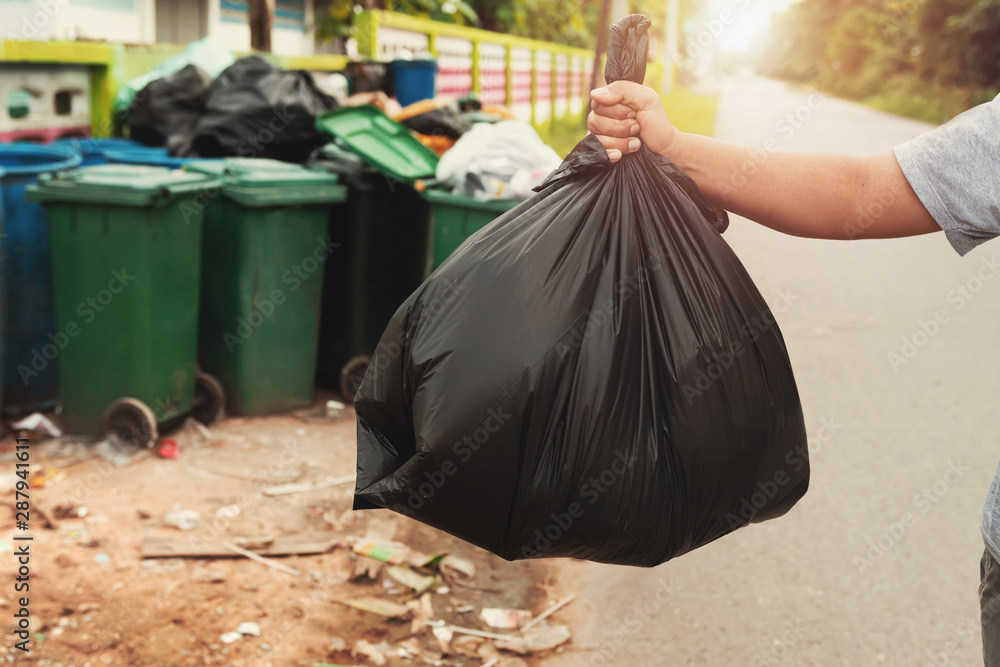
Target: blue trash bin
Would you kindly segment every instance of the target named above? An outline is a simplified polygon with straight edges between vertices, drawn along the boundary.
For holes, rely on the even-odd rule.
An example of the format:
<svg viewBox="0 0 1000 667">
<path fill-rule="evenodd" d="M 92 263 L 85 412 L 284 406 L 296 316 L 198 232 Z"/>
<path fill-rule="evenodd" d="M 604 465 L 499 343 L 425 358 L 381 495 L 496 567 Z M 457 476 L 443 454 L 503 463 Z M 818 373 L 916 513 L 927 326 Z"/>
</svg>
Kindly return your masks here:
<svg viewBox="0 0 1000 667">
<path fill-rule="evenodd" d="M 1 346 L 3 350 L 3 411 L 10 414 L 49 408 L 55 404 L 58 391 L 58 345 L 55 341 L 51 263 L 48 228 L 44 211 L 39 204 L 25 202 L 25 188 L 34 184 L 41 173 L 78 167 L 82 159 L 77 149 L 65 145 L 0 144 L 0 193 L 4 228 L 3 247 L 3 334 Z"/>
<path fill-rule="evenodd" d="M 4 264 L 4 259 L 6 255 L 6 244 L 3 188 L 0 186 L 0 413 L 2 413 L 3 399 L 3 387 L 2 376 L 5 346 L 2 335 L 3 329 L 4 303 L 4 279 L 5 275 Z M 0 165 L 0 183 L 2 183 L 5 175 L 5 169 Z"/>
<path fill-rule="evenodd" d="M 109 162 L 104 154 L 108 151 L 123 151 L 147 148 L 142 144 L 127 138 L 70 138 L 56 140 L 52 145 L 69 146 L 77 150 L 82 156 L 81 166 L 88 166 L 102 164 Z"/>
<path fill-rule="evenodd" d="M 434 98 L 437 69 L 437 64 L 435 60 L 397 60 L 393 63 L 393 75 L 396 98 L 400 105 L 406 106 L 414 102 Z"/>
<path fill-rule="evenodd" d="M 172 169 L 177 169 L 195 161 L 219 161 L 223 158 L 195 158 L 173 157 L 169 155 L 166 148 L 142 147 L 125 150 L 111 150 L 104 153 L 109 163 L 165 167 Z"/>
</svg>

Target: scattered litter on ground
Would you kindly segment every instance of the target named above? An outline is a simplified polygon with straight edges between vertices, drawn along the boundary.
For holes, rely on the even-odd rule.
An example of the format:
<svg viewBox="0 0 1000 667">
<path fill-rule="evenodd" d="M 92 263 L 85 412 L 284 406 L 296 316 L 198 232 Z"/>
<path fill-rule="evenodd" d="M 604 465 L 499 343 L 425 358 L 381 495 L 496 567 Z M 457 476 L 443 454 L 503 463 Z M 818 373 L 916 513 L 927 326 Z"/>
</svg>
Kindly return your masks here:
<svg viewBox="0 0 1000 667">
<path fill-rule="evenodd" d="M 469 581 L 475 576 L 476 570 L 475 566 L 472 562 L 454 555 L 450 553 L 441 560 L 439 566 L 443 576 L 454 581 L 459 582 Z"/>
<path fill-rule="evenodd" d="M 62 431 L 56 426 L 44 415 L 40 413 L 33 413 L 10 425 L 14 430 L 25 431 L 31 435 L 38 439 L 47 438 L 57 438 L 62 435 Z"/>
<path fill-rule="evenodd" d="M 223 545 L 236 553 L 244 556 L 250 559 L 263 564 L 269 567 L 294 576 L 299 576 L 301 573 L 294 569 L 275 562 L 261 556 L 229 542 L 223 542 Z"/>
<path fill-rule="evenodd" d="M 41 519 L 41 523 L 44 528 L 53 530 L 58 529 L 58 525 L 54 517 L 54 512 L 50 513 L 42 504 L 35 500 L 32 507 L 34 514 Z"/>
<path fill-rule="evenodd" d="M 312 482 L 303 482 L 284 484 L 265 488 L 260 492 L 266 496 L 279 496 L 299 493 L 322 489 L 343 484 L 352 483 L 356 480 L 356 475 L 349 475 L 338 477 L 331 477 L 324 480 Z"/>
<path fill-rule="evenodd" d="M 465 634 L 480 637 L 499 640 L 504 640 L 511 639 L 515 635 L 509 635 L 494 633 L 483 631 L 477 629 L 451 625 L 448 626 L 453 633 Z M 436 627 L 439 627 L 445 623 L 441 621 L 436 624 Z M 431 625 L 435 625 L 432 621 Z"/>
<path fill-rule="evenodd" d="M 460 635 L 451 640 L 450 645 L 453 652 L 462 655 L 469 657 L 478 657 L 480 648 L 486 640 L 482 638 L 469 635 Z"/>
<path fill-rule="evenodd" d="M 355 425 L 347 423 L 304 425 L 310 434 L 294 447 L 306 447 L 309 454 L 288 458 L 275 452 L 296 428 L 295 416 L 285 415 L 268 431 L 259 432 L 261 420 L 233 419 L 212 430 L 210 447 L 195 444 L 207 440 L 194 423 L 170 434 L 185 454 L 177 463 L 156 458 L 157 449 L 105 451 L 132 463 L 128 469 L 108 464 L 94 454 L 91 445 L 71 451 L 54 438 L 41 456 L 31 455 L 37 470 L 51 464 L 64 471 L 65 452 L 88 455 L 55 492 L 50 505 L 33 505 L 38 538 L 47 539 L 53 555 L 43 561 L 53 585 L 48 590 L 70 592 L 81 586 L 88 597 L 60 598 L 61 593 L 42 594 L 41 618 L 50 619 L 40 657 L 58 664 L 119 663 L 132 658 L 153 665 L 161 648 L 156 629 L 165 626 L 171 638 L 189 634 L 194 642 L 169 648 L 216 656 L 221 664 L 292 664 L 305 647 L 319 664 L 376 666 L 377 659 L 371 651 L 350 652 L 361 639 L 390 666 L 471 667 L 499 657 L 496 667 L 527 667 L 510 653 L 496 654 L 496 636 L 521 637 L 517 630 L 492 629 L 478 617 L 481 608 L 543 609 L 548 604 L 532 583 L 538 563 L 508 564 L 469 550 L 449 536 L 395 517 L 351 511 L 347 489 L 355 475 L 344 475 L 345 485 L 314 490 L 311 495 L 262 496 L 264 487 L 308 481 L 309 489 L 351 469 L 353 453 L 323 459 L 330 442 L 349 443 Z M 332 603 L 337 624 L 325 630 L 293 621 L 290 629 L 272 629 L 273 618 L 299 619 L 310 612 L 303 599 Z M 110 630 L 121 603 L 142 615 L 127 655 Z M 86 657 L 67 640 L 86 631 L 104 648 Z M 502 596 L 489 597 L 444 579 L 502 587 Z M 206 618 L 189 622 L 192 599 Z M 81 600 L 103 600 L 106 604 L 78 610 Z M 183 504 L 164 499 L 163 488 L 172 489 Z M 281 598 L 288 585 L 298 587 L 299 595 Z M 56 528 L 45 532 L 44 509 Z M 181 595 L 159 596 L 160 591 L 175 588 Z M 467 634 L 494 630 L 495 638 Z M 89 486 L 97 471 L 102 484 Z M 8 540 L 0 540 L 0 551 L 9 550 Z M 197 474 L 201 466 L 213 476 Z M 262 565 L 284 574 L 264 572 Z M 312 408 L 325 410 L 326 400 Z"/>
<path fill-rule="evenodd" d="M 450 643 L 454 636 L 454 632 L 448 626 L 432 627 L 432 634 L 437 639 L 439 647 L 442 653 L 447 654 L 451 653 L 452 649 Z"/>
<path fill-rule="evenodd" d="M 94 446 L 94 452 L 101 456 L 105 460 L 116 466 L 122 467 L 131 463 L 139 457 L 140 451 L 134 446 L 127 443 L 122 440 L 115 434 L 108 434 Z"/>
<path fill-rule="evenodd" d="M 372 581 L 377 581 L 384 565 L 381 561 L 376 560 L 367 556 L 359 555 L 355 561 L 352 575 L 350 581 L 357 583 L 365 580 Z"/>
<path fill-rule="evenodd" d="M 56 506 L 52 511 L 53 516 L 58 519 L 82 518 L 87 516 L 88 512 L 88 508 L 84 506 L 75 506 L 69 503 Z"/>
<path fill-rule="evenodd" d="M 523 633 L 527 631 L 547 618 L 556 611 L 560 609 L 576 599 L 576 594 L 571 594 L 547 608 L 544 612 L 534 619 L 527 623 L 521 628 Z"/>
<path fill-rule="evenodd" d="M 53 466 L 46 466 L 32 472 L 29 476 L 28 481 L 31 488 L 36 489 L 45 489 L 54 486 L 66 478 L 68 473 L 64 470 L 57 469 Z"/>
<path fill-rule="evenodd" d="M 480 618 L 489 626 L 493 628 L 504 629 L 514 629 L 531 620 L 532 614 L 529 610 L 496 608 L 483 608 L 480 613 Z"/>
<path fill-rule="evenodd" d="M 413 590 L 416 595 L 420 595 L 432 587 L 436 581 L 435 577 L 427 575 L 422 575 L 405 566 L 398 565 L 388 567 L 387 572 L 388 576 L 403 585 Z"/>
<path fill-rule="evenodd" d="M 62 539 L 65 542 L 70 542 L 78 540 L 84 537 L 88 534 L 88 529 L 84 526 L 79 525 L 74 527 L 67 527 Z"/>
<path fill-rule="evenodd" d="M 550 625 L 544 623 L 526 632 L 522 632 L 520 637 L 505 638 L 496 642 L 497 648 L 521 654 L 526 654 L 534 652 L 539 652 L 552 649 L 570 640 L 572 635 L 568 627 L 564 625 Z"/>
<path fill-rule="evenodd" d="M 274 537 L 251 538 L 251 537 L 233 538 L 229 541 L 239 547 L 255 552 L 255 555 L 266 556 L 304 555 L 325 553 L 332 550 L 339 544 L 338 540 L 307 534 L 293 534 Z M 155 536 L 146 536 L 142 541 L 141 554 L 145 558 L 182 557 L 201 558 L 199 557 L 233 557 L 233 549 L 224 541 L 215 542 Z"/>
<path fill-rule="evenodd" d="M 173 559 L 145 560 L 141 561 L 141 565 L 144 570 L 160 573 L 168 573 L 178 571 L 185 567 L 185 562 L 181 559 L 176 558 Z"/>
<path fill-rule="evenodd" d="M 367 640 L 358 640 L 355 644 L 351 652 L 352 656 L 359 657 L 366 657 L 378 666 L 386 665 L 388 661 L 383 651 L 390 651 L 391 647 L 386 644 L 371 645 Z"/>
<path fill-rule="evenodd" d="M 262 634 L 259 626 L 256 622 L 241 622 L 236 631 L 242 635 L 259 636 Z"/>
<path fill-rule="evenodd" d="M 234 505 L 227 505 L 219 508 L 215 511 L 216 516 L 230 518 L 234 518 L 240 515 L 241 509 L 239 505 L 232 504 Z"/>
<path fill-rule="evenodd" d="M 392 565 L 408 564 L 418 568 L 424 568 L 439 564 L 446 555 L 442 554 L 429 555 L 413 550 L 399 542 L 351 538 L 349 541 L 353 542 L 353 550 L 358 553 Z"/>
<path fill-rule="evenodd" d="M 198 567 L 191 572 L 190 581 L 197 583 L 221 583 L 227 581 L 224 574 L 213 569 L 202 567 Z M 153 560 L 151 559 L 142 561 L 144 567 L 147 563 L 168 562 L 175 559 L 167 559 L 163 561 Z"/>
<path fill-rule="evenodd" d="M 172 510 L 163 515 L 162 523 L 166 526 L 177 528 L 177 529 L 187 531 L 198 528 L 202 524 L 200 514 L 193 510 Z"/>
<path fill-rule="evenodd" d="M 312 408 L 294 413 L 295 418 L 307 423 L 338 421 L 349 416 L 346 404 L 339 401 L 333 400 L 329 400 L 317 409 Z"/>
<path fill-rule="evenodd" d="M 174 440 L 165 438 L 161 440 L 158 450 L 158 457 L 165 459 L 178 459 L 180 455 L 180 449 L 178 443 Z"/>
<path fill-rule="evenodd" d="M 413 610 L 406 606 L 387 600 L 369 596 L 345 600 L 344 602 L 347 606 L 379 615 L 388 618 L 406 620 L 412 616 Z"/>
</svg>

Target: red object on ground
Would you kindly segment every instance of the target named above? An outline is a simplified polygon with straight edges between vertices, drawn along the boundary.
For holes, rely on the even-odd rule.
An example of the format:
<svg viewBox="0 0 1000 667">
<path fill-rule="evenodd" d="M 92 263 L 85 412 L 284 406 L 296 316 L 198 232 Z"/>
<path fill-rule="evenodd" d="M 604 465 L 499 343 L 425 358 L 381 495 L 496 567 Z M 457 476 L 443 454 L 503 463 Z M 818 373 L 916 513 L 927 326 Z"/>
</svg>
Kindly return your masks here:
<svg viewBox="0 0 1000 667">
<path fill-rule="evenodd" d="M 170 459 L 175 459 L 179 458 L 180 451 L 178 443 L 171 439 L 162 439 L 158 450 L 158 454 L 161 458 Z"/>
</svg>

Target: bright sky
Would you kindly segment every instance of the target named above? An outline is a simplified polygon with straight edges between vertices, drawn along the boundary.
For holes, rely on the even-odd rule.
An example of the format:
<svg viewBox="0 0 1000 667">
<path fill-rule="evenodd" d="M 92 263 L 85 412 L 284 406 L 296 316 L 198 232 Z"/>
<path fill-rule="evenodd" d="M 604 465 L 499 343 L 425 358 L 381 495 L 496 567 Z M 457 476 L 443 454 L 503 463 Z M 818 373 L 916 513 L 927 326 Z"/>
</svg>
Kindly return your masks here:
<svg viewBox="0 0 1000 667">
<path fill-rule="evenodd" d="M 704 20 L 698 30 L 704 29 L 720 31 L 719 23 L 712 24 L 713 19 L 719 19 L 724 16 L 723 12 L 729 10 L 730 22 L 721 24 L 721 33 L 716 37 L 718 48 L 723 52 L 738 53 L 747 51 L 754 47 L 759 38 L 764 37 L 769 26 L 771 16 L 788 8 L 796 0 L 712 0 L 706 11 Z"/>
</svg>

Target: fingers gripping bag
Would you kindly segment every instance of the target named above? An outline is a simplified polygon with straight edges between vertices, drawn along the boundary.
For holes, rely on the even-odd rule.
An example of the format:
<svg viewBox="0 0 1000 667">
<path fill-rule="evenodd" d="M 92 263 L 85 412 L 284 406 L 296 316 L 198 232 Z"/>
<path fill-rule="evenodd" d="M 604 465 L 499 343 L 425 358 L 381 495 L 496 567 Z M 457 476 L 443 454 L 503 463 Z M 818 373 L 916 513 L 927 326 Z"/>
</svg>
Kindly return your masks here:
<svg viewBox="0 0 1000 667">
<path fill-rule="evenodd" d="M 570 557 L 623 565 L 655 566 L 747 525 L 783 515 L 806 493 L 809 474 L 806 437 L 798 393 L 783 340 L 767 305 L 721 234 L 728 222 L 677 165 L 644 147 L 612 164 L 595 136 L 587 136 L 529 198 L 472 236 L 399 308 L 380 341 L 355 400 L 358 425 L 358 461 L 354 509 L 387 508 L 429 524 L 508 559 Z M 643 81 L 649 20 L 634 14 L 614 24 L 605 78 Z"/>
</svg>

